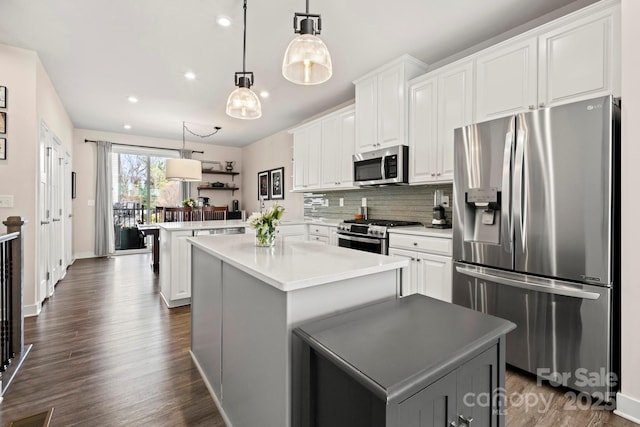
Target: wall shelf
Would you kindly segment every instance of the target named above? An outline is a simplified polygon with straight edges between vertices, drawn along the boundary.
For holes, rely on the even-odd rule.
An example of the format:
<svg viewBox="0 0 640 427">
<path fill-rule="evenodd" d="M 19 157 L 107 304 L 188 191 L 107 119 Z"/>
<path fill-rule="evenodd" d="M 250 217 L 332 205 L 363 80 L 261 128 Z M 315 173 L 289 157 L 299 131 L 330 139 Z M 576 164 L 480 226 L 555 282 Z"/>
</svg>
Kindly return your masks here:
<svg viewBox="0 0 640 427">
<path fill-rule="evenodd" d="M 219 187 L 203 186 L 199 186 L 197 187 L 198 193 L 202 190 L 214 190 L 231 191 L 233 196 L 235 192 L 235 191 L 240 189 L 237 187 L 232 188 L 228 187 Z"/>
</svg>

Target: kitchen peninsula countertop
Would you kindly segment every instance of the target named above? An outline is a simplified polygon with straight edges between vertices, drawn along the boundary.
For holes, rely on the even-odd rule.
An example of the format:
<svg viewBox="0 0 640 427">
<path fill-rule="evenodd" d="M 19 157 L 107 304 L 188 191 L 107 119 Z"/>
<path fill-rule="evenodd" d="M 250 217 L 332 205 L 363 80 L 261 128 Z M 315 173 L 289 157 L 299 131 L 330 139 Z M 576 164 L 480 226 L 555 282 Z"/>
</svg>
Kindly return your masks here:
<svg viewBox="0 0 640 427">
<path fill-rule="evenodd" d="M 254 235 L 229 235 L 225 236 L 201 236 L 189 238 L 189 242 L 195 246 L 250 275 L 282 291 L 287 292 L 392 270 L 408 267 L 408 261 L 386 256 L 304 241 L 279 241 L 274 247 L 268 248 L 256 247 Z"/>
</svg>

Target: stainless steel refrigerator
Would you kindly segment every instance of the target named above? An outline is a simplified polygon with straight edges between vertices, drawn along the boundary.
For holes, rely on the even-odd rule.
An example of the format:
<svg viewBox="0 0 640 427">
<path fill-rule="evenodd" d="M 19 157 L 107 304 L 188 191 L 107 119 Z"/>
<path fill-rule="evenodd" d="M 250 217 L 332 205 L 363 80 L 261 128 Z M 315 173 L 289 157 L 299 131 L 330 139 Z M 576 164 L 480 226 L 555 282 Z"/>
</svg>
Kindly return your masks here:
<svg viewBox="0 0 640 427">
<path fill-rule="evenodd" d="M 618 149 L 620 130 L 619 102 L 611 97 L 602 97 L 467 126 L 455 130 L 455 154 L 453 237 L 453 302 L 513 321 L 518 327 L 507 336 L 506 363 L 608 401 L 617 388 L 618 349 L 619 231 Z"/>
</svg>

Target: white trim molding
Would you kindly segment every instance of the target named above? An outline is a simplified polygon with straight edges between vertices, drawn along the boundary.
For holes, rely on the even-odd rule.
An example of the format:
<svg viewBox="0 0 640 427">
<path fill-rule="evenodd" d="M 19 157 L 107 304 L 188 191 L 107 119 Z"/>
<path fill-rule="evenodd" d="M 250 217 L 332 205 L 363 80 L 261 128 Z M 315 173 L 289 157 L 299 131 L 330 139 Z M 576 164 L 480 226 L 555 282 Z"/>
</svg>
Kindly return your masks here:
<svg viewBox="0 0 640 427">
<path fill-rule="evenodd" d="M 616 396 L 616 408 L 614 411 L 615 414 L 638 424 L 640 424 L 640 400 L 624 395 L 619 391 Z"/>
<path fill-rule="evenodd" d="M 42 308 L 42 304 L 43 303 L 39 302 L 36 304 L 23 306 L 23 313 L 24 317 L 31 317 L 38 316 L 40 313 Z"/>
</svg>

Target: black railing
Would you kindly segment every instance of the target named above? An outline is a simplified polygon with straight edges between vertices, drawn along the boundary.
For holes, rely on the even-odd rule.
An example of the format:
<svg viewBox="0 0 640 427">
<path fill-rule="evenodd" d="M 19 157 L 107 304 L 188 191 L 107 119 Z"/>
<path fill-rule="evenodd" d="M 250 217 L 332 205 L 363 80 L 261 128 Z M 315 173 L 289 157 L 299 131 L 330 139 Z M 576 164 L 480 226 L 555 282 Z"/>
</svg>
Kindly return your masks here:
<svg viewBox="0 0 640 427">
<path fill-rule="evenodd" d="M 116 250 L 139 249 L 146 247 L 143 234 L 137 228 L 138 224 L 144 224 L 148 215 L 147 208 L 143 205 L 133 202 L 123 202 L 119 203 L 115 203 L 113 208 L 114 226 L 114 241 Z"/>
<path fill-rule="evenodd" d="M 23 250 L 22 231 L 25 221 L 20 217 L 9 217 L 4 223 L 7 228 L 7 234 L 0 236 L 0 325 L 0 391 L 3 395 L 32 346 L 24 347 L 24 339 L 23 290 Z"/>
</svg>

